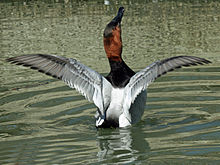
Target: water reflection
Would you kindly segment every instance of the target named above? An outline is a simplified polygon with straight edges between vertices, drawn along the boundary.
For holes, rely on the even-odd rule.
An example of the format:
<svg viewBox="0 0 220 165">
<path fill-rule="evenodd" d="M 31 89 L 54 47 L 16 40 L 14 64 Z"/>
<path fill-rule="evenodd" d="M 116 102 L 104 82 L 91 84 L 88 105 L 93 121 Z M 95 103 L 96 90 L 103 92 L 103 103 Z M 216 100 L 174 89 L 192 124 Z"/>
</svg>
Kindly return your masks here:
<svg viewBox="0 0 220 165">
<path fill-rule="evenodd" d="M 145 155 L 145 157 L 147 156 L 150 151 L 150 149 L 149 145 L 145 139 L 146 137 L 146 133 L 144 133 L 141 127 L 136 126 L 127 128 L 119 129 L 102 129 L 98 130 L 97 138 L 98 148 L 99 146 L 99 151 L 97 154 L 99 163 L 104 163 L 116 162 L 121 163 L 133 163 L 137 161 L 141 156 Z"/>
</svg>

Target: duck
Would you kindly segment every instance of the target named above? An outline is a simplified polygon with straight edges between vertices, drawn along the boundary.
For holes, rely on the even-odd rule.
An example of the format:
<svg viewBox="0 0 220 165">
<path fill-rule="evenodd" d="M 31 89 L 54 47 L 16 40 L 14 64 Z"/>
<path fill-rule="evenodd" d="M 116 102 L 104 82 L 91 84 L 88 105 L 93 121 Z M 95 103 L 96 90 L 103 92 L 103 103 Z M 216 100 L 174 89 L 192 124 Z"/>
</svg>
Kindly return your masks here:
<svg viewBox="0 0 220 165">
<path fill-rule="evenodd" d="M 74 88 L 84 96 L 90 102 L 94 103 L 97 108 L 95 116 L 95 125 L 97 128 L 122 127 L 130 126 L 139 122 L 140 121 L 145 109 L 147 94 L 147 89 L 149 85 L 162 75 L 168 72 L 178 68 L 211 63 L 209 60 L 194 56 L 175 56 L 154 62 L 138 72 L 133 71 L 124 61 L 122 57 L 122 31 L 121 24 L 125 9 L 124 7 L 120 7 L 117 14 L 106 26 L 104 30 L 103 37 L 104 49 L 108 59 L 110 67 L 110 73 L 105 77 L 92 69 L 73 58 L 62 57 L 57 55 L 41 54 L 27 54 L 9 58 L 7 60 L 8 62 L 34 69 L 45 74 L 64 81 L 70 88 Z"/>
</svg>

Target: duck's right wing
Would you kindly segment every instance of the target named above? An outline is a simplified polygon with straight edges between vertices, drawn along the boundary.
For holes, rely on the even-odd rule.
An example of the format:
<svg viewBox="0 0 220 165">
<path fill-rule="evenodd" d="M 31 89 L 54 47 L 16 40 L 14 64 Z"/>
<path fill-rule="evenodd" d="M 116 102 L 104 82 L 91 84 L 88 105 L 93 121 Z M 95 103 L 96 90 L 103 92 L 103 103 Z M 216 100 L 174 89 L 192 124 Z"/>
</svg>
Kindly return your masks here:
<svg viewBox="0 0 220 165">
<path fill-rule="evenodd" d="M 21 65 L 35 69 L 46 74 L 62 80 L 70 87 L 76 89 L 86 97 L 89 101 L 93 102 L 100 110 L 102 115 L 104 115 L 104 108 L 109 101 L 110 97 L 108 94 L 111 89 L 111 85 L 105 78 L 95 71 L 77 61 L 76 59 L 66 58 L 54 55 L 36 54 L 32 54 L 30 55 L 25 55 L 13 57 L 6 60 L 10 62 L 19 65 Z"/>
<path fill-rule="evenodd" d="M 126 104 L 124 109 L 129 109 L 130 105 L 134 102 L 137 96 L 148 87 L 149 84 L 153 82 L 156 78 L 161 76 L 161 75 L 165 74 L 170 71 L 172 71 L 177 68 L 181 68 L 182 66 L 189 67 L 187 66 L 197 65 L 201 65 L 211 63 L 211 62 L 203 58 L 201 58 L 193 56 L 177 56 L 158 61 L 153 63 L 144 69 L 138 72 L 132 77 L 131 78 L 129 82 L 126 86 Z"/>
</svg>

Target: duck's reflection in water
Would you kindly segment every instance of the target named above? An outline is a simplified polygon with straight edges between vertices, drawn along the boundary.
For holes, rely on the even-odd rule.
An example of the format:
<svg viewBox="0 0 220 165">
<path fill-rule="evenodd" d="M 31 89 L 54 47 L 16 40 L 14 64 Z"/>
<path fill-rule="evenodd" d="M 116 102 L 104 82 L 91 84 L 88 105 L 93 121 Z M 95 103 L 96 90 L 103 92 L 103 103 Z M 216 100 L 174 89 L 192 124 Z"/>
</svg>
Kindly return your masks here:
<svg viewBox="0 0 220 165">
<path fill-rule="evenodd" d="M 149 153 L 150 149 L 149 145 L 145 139 L 147 137 L 146 135 L 141 128 L 137 127 L 125 127 L 127 128 L 109 129 L 99 129 L 97 133 L 97 142 L 99 149 L 97 156 L 99 161 L 104 163 L 105 161 L 112 162 L 112 163 L 118 161 L 116 162 L 130 163 L 139 160 L 139 157 L 142 156 L 146 157 Z"/>
</svg>

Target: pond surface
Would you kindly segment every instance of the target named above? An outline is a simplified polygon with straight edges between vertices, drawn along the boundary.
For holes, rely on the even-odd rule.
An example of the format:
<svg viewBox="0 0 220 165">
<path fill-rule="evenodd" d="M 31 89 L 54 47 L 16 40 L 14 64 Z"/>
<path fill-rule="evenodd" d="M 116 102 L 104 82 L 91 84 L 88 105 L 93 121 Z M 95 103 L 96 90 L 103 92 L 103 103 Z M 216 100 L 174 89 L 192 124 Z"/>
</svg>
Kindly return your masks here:
<svg viewBox="0 0 220 165">
<path fill-rule="evenodd" d="M 176 2 L 163 0 L 143 1 L 124 1 L 115 3 L 111 1 L 78 1 L 74 2 L 55 0 L 57 1 L 4 1 L 0 2 L 0 85 L 0 164 L 28 165 L 33 164 L 178 164 L 220 164 L 220 41 L 220 1 L 180 1 Z M 26 54 L 39 53 L 54 54 L 77 59 L 84 64 L 105 75 L 109 72 L 109 65 L 104 52 L 102 40 L 103 30 L 108 22 L 115 16 L 120 5 L 125 7 L 125 13 L 122 23 L 123 57 L 127 64 L 136 71 L 144 68 L 151 63 L 157 60 L 180 55 L 192 55 L 209 59 L 213 64 L 181 69 L 158 78 L 148 89 L 148 97 L 146 105 L 146 109 L 141 122 L 131 127 L 122 129 L 96 129 L 94 116 L 96 107 L 77 92 L 69 88 L 62 82 L 27 68 L 13 65 L 5 62 L 5 58 Z"/>
</svg>

